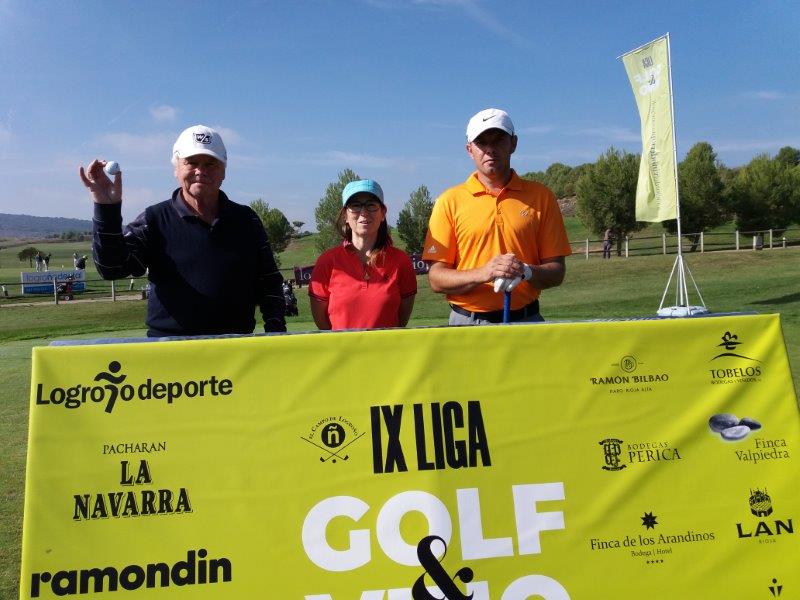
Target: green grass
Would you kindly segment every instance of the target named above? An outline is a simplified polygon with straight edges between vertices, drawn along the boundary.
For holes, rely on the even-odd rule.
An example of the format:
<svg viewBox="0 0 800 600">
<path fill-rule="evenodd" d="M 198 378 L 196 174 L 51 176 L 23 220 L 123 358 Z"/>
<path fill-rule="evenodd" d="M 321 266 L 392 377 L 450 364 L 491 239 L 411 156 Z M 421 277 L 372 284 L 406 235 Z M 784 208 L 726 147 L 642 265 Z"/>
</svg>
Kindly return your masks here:
<svg viewBox="0 0 800 600">
<path fill-rule="evenodd" d="M 145 301 L 133 300 L 123 302 L 67 303 L 29 307 L 0 306 L 0 355 L 4 384 L 0 389 L 0 539 L 0 599 L 17 596 L 27 431 L 31 349 L 57 338 L 140 337 L 144 335 Z M 687 262 L 710 309 L 715 312 L 741 311 L 780 312 L 796 389 L 800 388 L 800 247 L 785 250 L 705 253 L 687 255 Z M 566 283 L 559 288 L 545 291 L 542 298 L 542 312 L 548 320 L 561 319 L 619 318 L 654 315 L 675 257 L 658 255 L 603 261 L 594 255 L 587 261 L 580 254 L 569 258 Z M 432 293 L 425 277 L 418 277 L 419 289 L 411 322 L 412 326 L 445 324 L 448 310 L 442 296 Z M 283 266 L 314 263 L 313 236 L 296 240 L 284 255 Z M 289 331 L 314 330 L 308 308 L 307 287 L 297 290 L 301 316 L 289 319 Z M 0 252 L 0 264 L 5 264 L 7 249 Z M 70 258 L 73 251 L 66 248 L 63 252 Z"/>
</svg>

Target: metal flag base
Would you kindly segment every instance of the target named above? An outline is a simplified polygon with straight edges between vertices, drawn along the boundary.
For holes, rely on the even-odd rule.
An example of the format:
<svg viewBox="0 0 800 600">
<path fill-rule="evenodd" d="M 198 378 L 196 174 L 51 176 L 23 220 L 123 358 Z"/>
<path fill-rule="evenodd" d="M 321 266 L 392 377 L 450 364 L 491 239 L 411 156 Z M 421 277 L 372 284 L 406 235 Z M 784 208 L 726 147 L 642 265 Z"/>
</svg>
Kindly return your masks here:
<svg viewBox="0 0 800 600">
<path fill-rule="evenodd" d="M 660 317 L 687 317 L 703 315 L 710 313 L 706 307 L 697 285 L 688 267 L 684 262 L 682 254 L 679 253 L 674 264 L 668 281 L 663 294 L 659 308 L 656 314 Z M 690 304 L 686 276 L 687 272 L 699 299 L 699 305 L 694 305 Z M 663 306 L 674 276 L 676 281 L 675 302 L 673 306 Z"/>
</svg>

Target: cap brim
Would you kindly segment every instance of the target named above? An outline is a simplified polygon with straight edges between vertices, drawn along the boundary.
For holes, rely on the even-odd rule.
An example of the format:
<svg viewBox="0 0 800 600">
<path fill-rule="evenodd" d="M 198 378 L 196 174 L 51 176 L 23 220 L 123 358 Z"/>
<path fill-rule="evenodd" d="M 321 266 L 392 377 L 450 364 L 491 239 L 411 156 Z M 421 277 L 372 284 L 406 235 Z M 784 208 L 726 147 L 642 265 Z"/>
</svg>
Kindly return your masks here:
<svg viewBox="0 0 800 600">
<path fill-rule="evenodd" d="M 210 150 L 204 149 L 196 149 L 198 150 L 191 153 L 192 154 L 183 155 L 177 154 L 176 158 L 186 159 L 193 156 L 202 155 L 212 156 L 223 164 L 227 164 L 227 160 L 216 153 Z"/>
</svg>

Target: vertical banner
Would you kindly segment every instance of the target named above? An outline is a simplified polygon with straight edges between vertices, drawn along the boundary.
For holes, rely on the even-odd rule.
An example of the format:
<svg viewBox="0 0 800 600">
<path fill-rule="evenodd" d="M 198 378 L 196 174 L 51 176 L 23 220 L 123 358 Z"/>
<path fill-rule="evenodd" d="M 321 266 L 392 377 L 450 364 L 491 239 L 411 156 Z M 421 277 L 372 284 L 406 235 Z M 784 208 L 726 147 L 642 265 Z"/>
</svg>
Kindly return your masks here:
<svg viewBox="0 0 800 600">
<path fill-rule="evenodd" d="M 637 221 L 658 222 L 677 218 L 677 187 L 675 165 L 675 146 L 673 122 L 668 37 L 664 36 L 628 53 L 622 57 L 636 100 L 641 120 L 642 151 L 636 197 L 636 217 Z"/>
<path fill-rule="evenodd" d="M 34 348 L 20 598 L 367 600 L 636 600 L 797 599 L 800 595 L 800 468 L 800 420 L 778 315 L 727 315 L 705 318 L 382 330 L 140 343 Z"/>
</svg>

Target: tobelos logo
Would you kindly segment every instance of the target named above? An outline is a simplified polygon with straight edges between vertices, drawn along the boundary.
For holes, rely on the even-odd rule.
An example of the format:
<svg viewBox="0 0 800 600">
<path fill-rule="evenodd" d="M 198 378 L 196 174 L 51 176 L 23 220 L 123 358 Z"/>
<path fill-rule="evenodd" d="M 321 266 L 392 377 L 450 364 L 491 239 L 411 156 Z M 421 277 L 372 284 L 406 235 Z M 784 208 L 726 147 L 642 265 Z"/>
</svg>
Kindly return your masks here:
<svg viewBox="0 0 800 600">
<path fill-rule="evenodd" d="M 230 379 L 218 378 L 213 374 L 209 379 L 178 381 L 154 381 L 151 377 L 140 383 L 127 383 L 128 376 L 120 373 L 122 366 L 118 361 L 110 361 L 107 370 L 98 372 L 92 380 L 98 384 L 78 384 L 67 387 L 55 386 L 46 391 L 44 384 L 38 383 L 36 387 L 36 405 L 61 405 L 69 409 L 79 408 L 88 403 L 105 404 L 105 412 L 111 414 L 118 400 L 127 402 L 133 400 L 166 400 L 167 404 L 172 404 L 176 399 L 212 396 L 229 396 L 233 390 L 233 384 Z"/>
<path fill-rule="evenodd" d="M 743 344 L 743 342 L 738 341 L 738 335 L 732 334 L 727 330 L 721 337 L 722 342 L 717 345 L 719 347 L 724 348 L 725 352 L 718 354 L 711 359 L 713 361 L 725 357 L 732 357 L 739 358 L 755 362 L 762 362 L 758 360 L 741 354 L 733 352 L 738 346 Z"/>
</svg>

